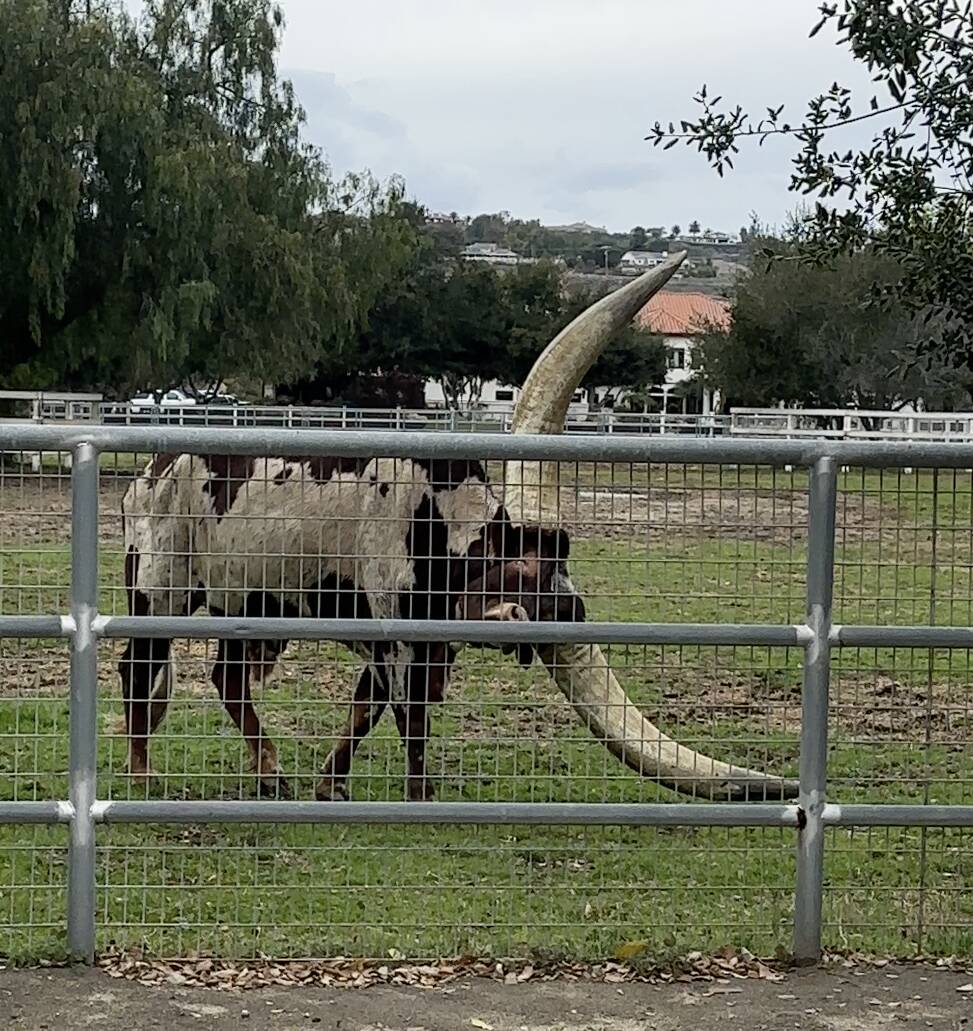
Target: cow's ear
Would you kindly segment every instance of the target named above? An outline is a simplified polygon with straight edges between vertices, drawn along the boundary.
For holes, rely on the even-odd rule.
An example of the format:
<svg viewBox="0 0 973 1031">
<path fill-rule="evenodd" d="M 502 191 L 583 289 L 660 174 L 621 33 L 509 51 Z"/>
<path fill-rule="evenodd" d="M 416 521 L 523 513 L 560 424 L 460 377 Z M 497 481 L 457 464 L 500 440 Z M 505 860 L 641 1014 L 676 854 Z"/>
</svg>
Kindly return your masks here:
<svg viewBox="0 0 973 1031">
<path fill-rule="evenodd" d="M 541 555 L 545 558 L 551 558 L 561 561 L 568 559 L 570 548 L 570 541 L 566 532 L 562 529 L 542 531 L 541 546 Z"/>
<path fill-rule="evenodd" d="M 506 510 L 501 507 L 489 525 L 489 536 L 495 556 L 503 559 L 520 556 L 522 552 L 522 528 L 514 525 L 511 521 Z"/>
<path fill-rule="evenodd" d="M 498 559 L 507 553 L 510 547 L 508 536 L 510 532 L 510 518 L 505 507 L 497 508 L 497 513 L 484 529 L 482 540 L 490 555 Z"/>
</svg>

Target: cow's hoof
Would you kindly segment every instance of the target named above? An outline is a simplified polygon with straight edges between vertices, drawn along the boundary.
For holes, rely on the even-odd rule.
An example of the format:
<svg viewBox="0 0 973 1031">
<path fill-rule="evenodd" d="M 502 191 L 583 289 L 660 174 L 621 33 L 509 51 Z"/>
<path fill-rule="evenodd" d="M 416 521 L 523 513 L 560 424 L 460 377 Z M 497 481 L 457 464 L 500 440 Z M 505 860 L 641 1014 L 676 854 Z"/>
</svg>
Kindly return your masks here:
<svg viewBox="0 0 973 1031">
<path fill-rule="evenodd" d="M 316 800 L 325 802 L 338 801 L 347 801 L 349 796 L 346 787 L 342 784 L 328 779 L 320 781 L 315 790 Z"/>
<path fill-rule="evenodd" d="M 259 794 L 261 798 L 276 799 L 283 799 L 288 800 L 293 798 L 293 793 L 289 783 L 282 777 L 273 777 L 259 780 Z"/>
<path fill-rule="evenodd" d="M 151 784 L 154 778 L 154 773 L 145 760 L 139 759 L 133 760 L 130 758 L 125 771 L 125 775 L 131 785 L 138 788 L 148 788 Z"/>
<path fill-rule="evenodd" d="M 435 790 L 430 780 L 407 780 L 406 795 L 408 801 L 428 801 L 435 799 Z"/>
</svg>

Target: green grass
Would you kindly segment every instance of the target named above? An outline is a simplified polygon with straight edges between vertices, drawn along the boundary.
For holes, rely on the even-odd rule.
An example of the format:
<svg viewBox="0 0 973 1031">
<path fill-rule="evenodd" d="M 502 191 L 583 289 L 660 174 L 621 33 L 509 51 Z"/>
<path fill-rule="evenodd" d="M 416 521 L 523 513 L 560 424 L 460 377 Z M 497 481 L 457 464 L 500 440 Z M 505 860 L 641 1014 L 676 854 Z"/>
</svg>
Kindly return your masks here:
<svg viewBox="0 0 973 1031">
<path fill-rule="evenodd" d="M 99 830 L 99 947 L 140 945 L 165 956 L 201 951 L 244 957 L 482 955 L 603 959 L 626 941 L 644 941 L 651 957 L 735 944 L 766 954 L 789 942 L 794 870 L 794 834 L 780 830 L 690 829 L 263 827 L 104 827 Z M 629 773 L 589 738 L 544 675 L 491 652 L 465 651 L 445 704 L 436 713 L 428 760 L 441 799 L 629 802 L 674 800 L 674 795 Z M 873 649 L 838 652 L 834 665 L 830 751 L 831 796 L 839 802 L 973 802 L 967 654 Z M 803 619 L 804 541 L 801 513 L 790 532 L 762 538 L 743 526 L 621 539 L 576 539 L 571 567 L 596 619 L 797 623 Z M 837 621 L 971 623 L 969 475 L 941 473 L 935 500 L 931 473 L 844 475 L 835 593 Z M 628 691 L 669 734 L 724 759 L 794 775 L 797 769 L 801 655 L 798 649 L 616 648 L 610 657 Z M 960 830 L 835 830 L 828 841 L 827 945 L 900 954 L 961 952 L 973 946 L 970 837 Z M 0 798 L 65 797 L 68 754 L 65 647 L 47 642 L 0 642 Z M 180 687 L 151 753 L 159 777 L 148 798 L 235 798 L 255 795 L 245 750 L 208 683 L 202 646 L 179 650 Z M 257 705 L 297 797 L 312 798 L 316 774 L 341 723 L 356 664 L 340 647 L 293 643 L 272 682 L 258 690 Z M 16 961 L 57 957 L 63 948 L 65 837 L 62 829 L 0 828 L 0 953 Z M 67 605 L 68 544 L 49 540 L 11 548 L 0 541 L 0 612 L 55 612 Z M 634 469 L 632 488 L 679 490 L 804 491 L 802 472 Z M 357 755 L 349 786 L 355 799 L 401 799 L 404 773 L 402 747 L 387 715 Z M 99 796 L 145 798 L 123 775 L 125 741 L 111 732 L 121 711 L 114 667 L 119 645 L 104 642 L 101 668 Z M 106 547 L 101 560 L 101 610 L 123 611 L 120 554 Z M 870 506 L 864 534 L 852 515 L 864 492 Z M 588 466 L 580 479 L 596 486 L 607 474 Z"/>
</svg>

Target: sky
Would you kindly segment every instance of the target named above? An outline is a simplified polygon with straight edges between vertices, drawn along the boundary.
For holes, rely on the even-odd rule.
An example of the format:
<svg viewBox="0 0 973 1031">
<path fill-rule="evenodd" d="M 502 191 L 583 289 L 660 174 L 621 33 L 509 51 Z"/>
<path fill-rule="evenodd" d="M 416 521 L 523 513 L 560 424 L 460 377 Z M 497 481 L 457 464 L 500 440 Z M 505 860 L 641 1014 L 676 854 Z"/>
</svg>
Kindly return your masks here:
<svg viewBox="0 0 973 1031">
<path fill-rule="evenodd" d="M 688 228 L 692 220 L 717 231 L 736 232 L 755 214 L 765 225 L 781 225 L 802 201 L 788 190 L 794 142 L 783 137 L 745 144 L 733 171 L 721 180 L 697 152 L 681 145 L 666 152 L 644 140 L 654 123 L 696 117 L 692 98 L 701 85 L 757 114 L 783 103 L 790 122 L 798 121 L 808 100 L 837 81 L 852 88 L 863 111 L 873 93 L 866 72 L 838 45 L 830 28 L 809 39 L 821 0 L 340 0 L 277 0 L 286 17 L 279 73 L 292 81 L 307 116 L 304 136 L 322 150 L 336 174 L 368 170 L 381 179 L 403 176 L 409 196 L 433 210 L 471 215 L 502 210 L 549 225 L 583 221 L 620 233 L 638 225 Z M 867 142 L 876 126 L 869 122 L 829 134 L 832 144 L 843 148 Z M 123 0 L 136 13 L 142 0 Z"/>
<path fill-rule="evenodd" d="M 756 213 L 764 223 L 780 224 L 799 202 L 788 188 L 793 143 L 783 139 L 747 146 L 734 171 L 721 181 L 698 153 L 681 146 L 665 152 L 643 140 L 654 122 L 694 116 L 692 97 L 700 85 L 757 111 L 784 102 L 795 120 L 809 98 L 838 80 L 869 96 L 867 76 L 826 33 L 808 39 L 820 0 L 356 0 L 282 0 L 286 26 L 280 64 L 282 74 L 292 80 L 307 115 L 306 136 L 323 150 L 336 172 L 369 169 L 380 178 L 402 174 L 409 194 L 433 210 L 466 214 L 502 210 L 549 224 L 585 221 L 617 231 L 643 226 L 701 223 L 702 227 L 735 232 Z M 864 137 L 859 128 L 843 130 L 849 144 Z"/>
</svg>

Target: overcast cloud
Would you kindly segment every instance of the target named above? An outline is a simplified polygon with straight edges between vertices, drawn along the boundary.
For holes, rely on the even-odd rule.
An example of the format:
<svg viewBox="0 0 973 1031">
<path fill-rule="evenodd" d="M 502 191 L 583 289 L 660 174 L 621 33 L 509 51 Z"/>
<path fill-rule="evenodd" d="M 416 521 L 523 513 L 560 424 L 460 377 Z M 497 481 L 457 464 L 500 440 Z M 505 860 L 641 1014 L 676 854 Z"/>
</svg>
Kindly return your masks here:
<svg viewBox="0 0 973 1031">
<path fill-rule="evenodd" d="M 765 223 L 780 224 L 799 199 L 787 191 L 794 142 L 778 138 L 740 154 L 736 170 L 721 181 L 698 154 L 681 146 L 664 153 L 643 140 L 652 124 L 695 115 L 691 97 L 703 82 L 732 101 L 759 112 L 771 104 L 785 103 L 792 122 L 798 119 L 808 98 L 837 80 L 853 88 L 864 103 L 871 94 L 867 76 L 826 33 L 807 39 L 821 0 L 340 0 L 279 0 L 287 19 L 280 71 L 293 81 L 307 116 L 306 136 L 323 150 L 336 172 L 370 170 L 381 178 L 402 174 L 410 194 L 433 210 L 469 214 L 502 210 L 551 224 L 583 220 L 615 230 L 698 221 L 705 227 L 735 232 L 754 210 Z M 850 145 L 866 139 L 874 128 L 868 123 L 833 133 L 835 144 Z M 140 0 L 124 0 L 132 10 L 140 10 Z"/>
<path fill-rule="evenodd" d="M 795 118 L 809 97 L 836 79 L 867 90 L 866 76 L 825 36 L 807 39 L 820 0 L 354 0 L 282 0 L 287 24 L 281 63 L 284 74 L 293 79 L 308 116 L 307 136 L 325 151 L 336 171 L 368 168 L 381 177 L 402 173 L 411 194 L 434 210 L 473 213 L 505 209 L 517 216 L 554 223 L 584 220 L 619 231 L 635 225 L 686 225 L 694 219 L 715 229 L 737 230 L 754 209 L 765 221 L 780 222 L 797 201 L 787 190 L 792 144 L 778 140 L 740 155 L 736 172 L 721 182 L 696 153 L 680 147 L 664 153 L 642 140 L 653 122 L 692 115 L 691 96 L 704 80 L 726 97 L 757 108 L 784 101 Z"/>
</svg>

